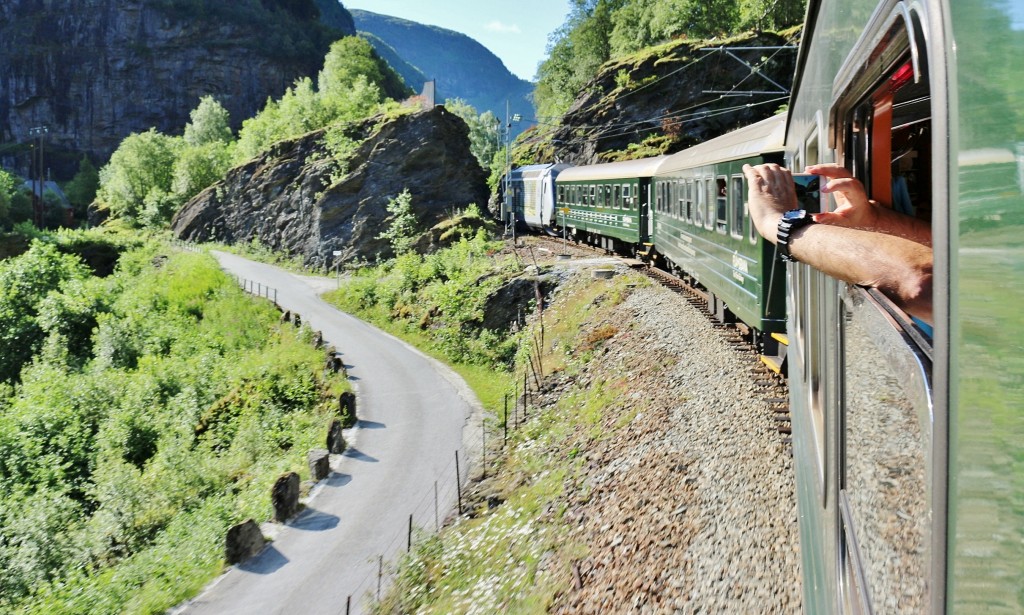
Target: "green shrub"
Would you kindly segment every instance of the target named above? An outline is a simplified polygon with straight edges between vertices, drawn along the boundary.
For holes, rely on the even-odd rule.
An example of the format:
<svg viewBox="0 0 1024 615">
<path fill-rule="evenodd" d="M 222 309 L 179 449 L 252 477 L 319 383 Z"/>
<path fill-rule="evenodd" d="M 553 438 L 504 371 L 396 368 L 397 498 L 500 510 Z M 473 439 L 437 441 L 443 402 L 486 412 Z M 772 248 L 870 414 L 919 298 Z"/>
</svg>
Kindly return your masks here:
<svg viewBox="0 0 1024 615">
<path fill-rule="evenodd" d="M 269 516 L 268 488 L 282 471 L 305 471 L 304 451 L 320 444 L 336 406 L 336 395 L 347 386 L 338 376 L 323 374 L 323 352 L 312 348 L 310 331 L 280 324 L 275 308 L 246 296 L 209 256 L 171 251 L 155 242 L 123 254 L 115 274 L 105 279 L 84 277 L 82 264 L 41 243 L 13 269 L 50 274 L 35 287 L 19 280 L 20 287 L 41 298 L 36 320 L 46 344 L 25 364 L 18 386 L 0 385 L 0 565 L 12 571 L 0 583 L 0 611 L 80 613 L 164 610 L 201 588 L 220 568 L 226 528 L 249 517 Z M 65 263 L 76 276 L 68 275 L 53 263 Z"/>
</svg>

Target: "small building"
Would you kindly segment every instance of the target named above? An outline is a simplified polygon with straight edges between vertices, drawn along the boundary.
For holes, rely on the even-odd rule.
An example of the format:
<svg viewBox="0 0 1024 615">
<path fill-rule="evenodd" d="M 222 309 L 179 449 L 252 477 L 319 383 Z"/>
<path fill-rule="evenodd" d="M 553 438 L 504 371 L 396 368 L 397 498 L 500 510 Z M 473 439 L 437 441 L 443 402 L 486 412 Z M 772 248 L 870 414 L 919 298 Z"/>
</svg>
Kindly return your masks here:
<svg viewBox="0 0 1024 615">
<path fill-rule="evenodd" d="M 74 210 L 67 197 L 56 181 L 48 180 L 41 183 L 37 180 L 25 180 L 21 187 L 33 195 L 33 204 L 34 222 L 41 227 L 47 218 L 47 204 L 43 196 L 50 192 L 57 198 L 58 204 L 62 211 L 59 219 L 62 226 L 70 227 L 74 226 Z"/>
</svg>

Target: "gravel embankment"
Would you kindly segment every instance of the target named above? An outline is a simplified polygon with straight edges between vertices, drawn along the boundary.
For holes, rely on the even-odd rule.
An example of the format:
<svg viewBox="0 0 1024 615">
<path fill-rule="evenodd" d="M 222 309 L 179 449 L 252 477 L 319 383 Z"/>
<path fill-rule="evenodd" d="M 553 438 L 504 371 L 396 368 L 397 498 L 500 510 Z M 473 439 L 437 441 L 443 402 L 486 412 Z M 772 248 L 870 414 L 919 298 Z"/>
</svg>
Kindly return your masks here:
<svg viewBox="0 0 1024 615">
<path fill-rule="evenodd" d="M 573 587 L 558 597 L 551 613 L 795 613 L 801 611 L 798 536 L 791 451 L 780 433 L 766 398 L 785 396 L 781 391 L 757 387 L 754 382 L 766 378 L 754 374 L 755 360 L 725 341 L 723 333 L 679 295 L 661 287 L 640 287 L 599 322 L 586 323 L 587 328 L 614 325 L 618 332 L 605 342 L 582 372 L 572 377 L 550 376 L 539 404 L 552 403 L 571 389 L 620 380 L 625 372 L 636 416 L 582 451 L 586 476 L 567 485 L 564 520 L 571 524 L 569 541 L 585 547 L 573 564 Z M 583 270 L 576 280 L 590 277 Z"/>
</svg>

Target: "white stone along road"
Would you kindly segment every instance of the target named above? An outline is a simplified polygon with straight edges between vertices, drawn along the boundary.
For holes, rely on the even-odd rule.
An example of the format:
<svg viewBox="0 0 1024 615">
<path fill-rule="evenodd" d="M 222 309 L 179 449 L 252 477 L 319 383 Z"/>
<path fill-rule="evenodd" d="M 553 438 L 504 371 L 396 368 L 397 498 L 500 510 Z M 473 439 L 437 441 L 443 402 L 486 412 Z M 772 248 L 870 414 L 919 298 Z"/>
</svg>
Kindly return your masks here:
<svg viewBox="0 0 1024 615">
<path fill-rule="evenodd" d="M 280 307 L 298 314 L 312 329 L 322 331 L 326 342 L 340 352 L 356 391 L 359 425 L 345 434 L 349 447 L 343 455 L 332 455 L 332 474 L 315 488 L 303 512 L 286 524 L 274 526 L 274 540 L 256 557 L 230 568 L 194 599 L 176 608 L 175 613 L 204 614 L 344 614 L 351 595 L 351 613 L 365 612 L 364 597 L 376 591 L 379 556 L 386 561 L 405 548 L 410 515 L 416 513 L 415 526 L 433 529 L 435 521 L 434 492 L 439 492 L 440 518 L 455 509 L 455 479 L 454 458 L 456 449 L 463 461 L 474 454 L 462 443 L 479 441 L 479 403 L 462 380 L 445 366 L 375 328 L 328 305 L 317 294 L 334 286 L 334 279 L 307 278 L 226 253 L 213 252 L 226 271 L 275 289 Z M 463 478 L 467 473 L 466 462 L 460 462 Z"/>
</svg>

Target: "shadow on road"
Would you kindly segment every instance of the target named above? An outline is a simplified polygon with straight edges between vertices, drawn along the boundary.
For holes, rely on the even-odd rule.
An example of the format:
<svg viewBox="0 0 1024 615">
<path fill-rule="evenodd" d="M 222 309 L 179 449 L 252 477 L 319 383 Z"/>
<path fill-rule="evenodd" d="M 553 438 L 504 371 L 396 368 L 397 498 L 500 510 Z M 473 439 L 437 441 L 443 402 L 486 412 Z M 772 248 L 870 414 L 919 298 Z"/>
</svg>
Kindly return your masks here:
<svg viewBox="0 0 1024 615">
<path fill-rule="evenodd" d="M 308 507 L 290 526 L 296 529 L 307 531 L 323 531 L 335 528 L 339 522 L 339 518 L 335 515 L 316 510 Z"/>
<path fill-rule="evenodd" d="M 285 566 L 290 561 L 285 556 L 272 545 L 265 548 L 260 554 L 253 558 L 237 565 L 238 569 L 257 574 L 270 574 Z"/>
<path fill-rule="evenodd" d="M 350 446 L 343 454 L 344 456 L 356 459 L 361 461 L 375 463 L 380 461 L 376 458 L 366 454 Z"/>
<path fill-rule="evenodd" d="M 332 472 L 323 482 L 324 485 L 328 487 L 341 487 L 348 484 L 352 479 L 351 475 L 336 472 Z"/>
<path fill-rule="evenodd" d="M 387 426 L 383 423 L 359 419 L 356 425 L 358 428 L 367 429 L 383 429 Z"/>
</svg>

